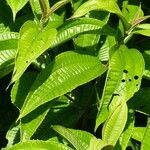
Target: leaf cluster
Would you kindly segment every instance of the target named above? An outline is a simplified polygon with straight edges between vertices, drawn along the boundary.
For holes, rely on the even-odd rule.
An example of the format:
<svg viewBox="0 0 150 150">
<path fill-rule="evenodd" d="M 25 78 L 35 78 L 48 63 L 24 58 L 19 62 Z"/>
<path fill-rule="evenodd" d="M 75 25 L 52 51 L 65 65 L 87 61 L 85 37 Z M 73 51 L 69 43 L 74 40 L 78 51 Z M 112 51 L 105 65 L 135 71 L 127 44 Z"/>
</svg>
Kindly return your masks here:
<svg viewBox="0 0 150 150">
<path fill-rule="evenodd" d="M 5 0 L 0 2 L 0 103 L 0 141 L 1 139 L 0 147 L 4 150 L 34 149 L 57 150 L 124 150 L 128 149 L 137 150 L 150 150 L 150 104 L 150 48 L 149 44 L 150 38 L 150 9 L 146 1 L 126 0 L 17 0 Z"/>
</svg>

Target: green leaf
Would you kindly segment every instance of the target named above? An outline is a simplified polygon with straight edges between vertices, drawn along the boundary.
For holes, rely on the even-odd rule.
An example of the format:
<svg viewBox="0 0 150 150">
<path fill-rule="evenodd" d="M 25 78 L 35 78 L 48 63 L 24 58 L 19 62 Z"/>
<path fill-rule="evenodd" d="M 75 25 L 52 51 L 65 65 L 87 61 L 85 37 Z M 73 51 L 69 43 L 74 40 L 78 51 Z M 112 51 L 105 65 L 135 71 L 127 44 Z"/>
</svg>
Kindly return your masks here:
<svg viewBox="0 0 150 150">
<path fill-rule="evenodd" d="M 114 147 L 110 145 L 106 145 L 108 144 L 104 141 L 100 139 L 95 138 L 97 137 L 92 137 L 92 138 L 89 145 L 88 150 L 105 150 L 106 147 L 106 150 L 108 149 L 111 150 L 115 150 L 112 148 Z M 108 147 L 107 148 L 107 146 L 108 146 Z"/>
<path fill-rule="evenodd" d="M 133 110 L 129 110 L 128 118 L 124 132 L 122 134 L 119 139 L 118 145 L 116 144 L 115 150 L 120 150 L 120 146 L 122 150 L 126 150 L 127 147 L 133 133 L 134 129 L 134 123 L 135 123 L 134 119 L 134 115 Z"/>
<path fill-rule="evenodd" d="M 113 50 L 112 50 L 115 46 L 116 45 L 116 41 L 114 36 L 107 36 L 107 37 L 104 43 L 101 47 L 99 51 L 99 54 L 98 55 L 101 61 L 105 61 L 106 62 L 110 60 L 112 53 Z"/>
<path fill-rule="evenodd" d="M 103 73 L 105 72 L 106 68 L 104 65 L 102 65 L 98 58 L 93 56 L 80 54 L 70 51 L 69 51 L 59 55 L 52 64 L 49 65 L 43 72 L 39 75 L 31 88 L 31 89 L 24 105 L 21 111 L 20 118 L 26 115 L 39 106 L 51 100 L 68 92 L 74 89 L 78 86 L 88 82 L 94 79 L 99 76 Z"/>
<path fill-rule="evenodd" d="M 13 126 L 13 127 L 9 129 L 6 135 L 6 139 L 8 140 L 7 147 L 12 147 L 15 143 L 19 143 L 20 139 L 20 133 L 19 135 L 20 131 L 20 125 L 18 124 L 14 125 Z"/>
<path fill-rule="evenodd" d="M 39 16 L 37 16 L 42 14 L 42 13 L 40 5 L 39 0 L 29 0 L 29 2 L 31 6 L 33 13 L 37 21 L 39 21 L 39 17 L 38 19 Z M 49 2 L 49 0 L 44 0 L 44 4 L 46 5 L 46 12 L 48 7 L 49 8 L 50 7 Z"/>
<path fill-rule="evenodd" d="M 54 129 L 52 130 L 54 130 L 61 135 L 66 139 L 70 142 L 68 143 L 71 143 L 74 147 L 75 149 L 80 150 L 84 150 L 85 149 L 83 145 L 79 139 L 70 131 L 66 128 L 62 126 L 56 125 L 51 127 Z"/>
<path fill-rule="evenodd" d="M 20 30 L 20 35 L 18 47 L 18 51 L 15 63 L 15 66 L 12 79 L 12 83 L 20 78 L 21 76 L 30 64 L 45 51 L 46 51 L 54 40 L 55 40 L 57 32 L 56 29 L 50 27 L 49 23 L 44 29 L 40 29 L 40 26 L 34 22 L 32 21 L 26 21 Z"/>
<path fill-rule="evenodd" d="M 18 40 L 19 36 L 18 33 L 14 32 L 2 32 L 4 33 L 0 33 L 0 51 L 5 50 L 17 49 Z"/>
<path fill-rule="evenodd" d="M 50 141 L 53 136 L 56 136 L 56 133 L 50 128 L 46 128 L 54 125 L 61 125 L 67 127 L 72 127 L 76 126 L 76 125 L 83 114 L 83 111 L 78 109 L 77 107 L 72 105 L 73 104 L 68 104 L 68 99 L 64 96 L 60 96 L 62 97 L 58 98 L 55 104 L 52 108 L 48 113 L 46 117 L 33 136 L 32 139 L 39 139 L 46 140 L 50 139 Z M 70 131 L 78 137 L 72 130 Z"/>
<path fill-rule="evenodd" d="M 21 118 L 20 125 L 20 131 L 21 137 L 20 135 L 21 141 L 29 140 L 34 133 L 40 125 L 43 120 L 45 117 L 51 105 L 51 102 L 50 104 L 46 104 L 46 106 L 41 107 L 35 111 L 33 113 L 22 119 Z M 37 73 L 31 72 L 27 72 L 29 73 L 25 73 L 14 85 L 11 92 L 11 97 L 12 101 L 15 105 L 16 106 L 20 109 L 21 109 L 27 95 L 35 79 L 36 79 Z"/>
<path fill-rule="evenodd" d="M 51 47 L 54 47 L 62 43 L 63 43 L 68 40 L 82 33 L 92 33 L 92 34 L 94 33 L 104 35 L 114 35 L 115 33 L 114 29 L 113 29 L 105 23 L 97 19 L 91 18 L 80 18 L 82 19 L 72 20 L 65 23 L 67 24 L 62 24 L 64 25 L 59 28 L 58 29 L 58 33 L 56 39 L 52 44 Z"/>
<path fill-rule="evenodd" d="M 17 12 L 23 8 L 25 6 L 28 1 L 29 0 L 6 0 L 8 4 L 11 8 L 13 13 L 13 20 L 15 21 L 16 16 Z"/>
<path fill-rule="evenodd" d="M 150 146 L 150 141 L 149 143 L 150 135 L 150 122 L 148 122 L 146 129 L 145 134 L 141 143 L 141 150 L 149 150 Z"/>
<path fill-rule="evenodd" d="M 115 146 L 115 145 L 119 138 L 121 134 L 122 133 L 127 121 L 127 117 L 128 111 L 126 103 L 123 102 L 123 103 L 116 108 L 116 110 L 110 114 L 107 120 L 104 125 L 102 132 L 102 140 L 108 144 Z"/>
<path fill-rule="evenodd" d="M 96 128 L 103 122 L 105 121 L 109 113 L 109 111 L 113 111 L 113 109 L 120 104 L 120 102 L 124 101 L 128 101 L 134 94 L 134 93 L 138 91 L 140 87 L 142 77 L 144 70 L 144 60 L 142 55 L 138 50 L 134 49 L 129 49 L 126 47 L 122 45 L 112 56 L 111 60 L 110 61 L 109 69 L 107 75 L 105 86 L 103 93 L 102 98 L 96 123 Z M 108 108 L 109 106 L 109 110 L 108 112 Z"/>
<path fill-rule="evenodd" d="M 30 141 L 22 142 L 17 144 L 10 148 L 6 148 L 6 150 L 17 150 L 22 149 L 26 150 L 33 149 L 37 150 L 35 149 L 46 150 L 72 150 L 72 149 L 60 143 L 51 141 L 44 141 L 36 140 L 32 140 Z"/>
<path fill-rule="evenodd" d="M 63 6 L 72 1 L 70 0 L 60 0 L 52 6 L 48 11 L 47 14 L 47 18 L 49 16 L 58 9 Z"/>
<path fill-rule="evenodd" d="M 146 129 L 146 127 L 134 127 L 134 129 L 133 133 L 132 138 L 140 142 L 142 142 L 143 139 L 145 135 Z"/>
<path fill-rule="evenodd" d="M 144 87 L 146 88 L 141 88 L 134 96 L 130 102 L 129 100 L 129 106 L 131 109 L 139 111 L 144 114 L 150 115 L 150 111 L 149 107 L 150 103 L 149 99 L 150 93 L 150 88 L 148 87 Z"/>
<path fill-rule="evenodd" d="M 131 32 L 134 34 L 139 34 L 150 37 L 150 24 L 141 24 L 137 26 L 135 30 L 136 31 Z"/>
<path fill-rule="evenodd" d="M 21 109 L 23 104 L 30 89 L 35 79 L 36 79 L 37 73 L 33 72 L 30 72 L 26 73 L 16 82 L 15 83 L 13 86 L 12 90 L 11 91 L 11 102 L 19 109 Z"/>
<path fill-rule="evenodd" d="M 77 140 L 80 140 L 85 150 L 86 149 L 87 149 L 89 145 L 91 140 L 91 139 L 95 136 L 90 133 L 83 130 L 71 129 L 69 129 L 73 134 L 75 136 L 79 139 Z"/>
<path fill-rule="evenodd" d="M 139 19 L 139 18 L 144 16 L 144 14 L 141 8 L 141 4 L 139 7 L 139 2 L 135 0 L 133 0 L 133 3 L 132 3 L 129 1 L 123 1 L 123 8 L 122 12 L 124 16 L 129 23 L 133 25 L 134 23 L 135 25 L 136 20 Z"/>
<path fill-rule="evenodd" d="M 76 11 L 71 18 L 75 18 L 83 16 L 89 12 L 90 11 L 94 10 L 98 10 L 107 11 L 111 13 L 114 13 L 119 16 L 123 23 L 125 27 L 125 28 L 129 28 L 129 25 L 126 20 L 122 14 L 121 10 L 120 9 L 115 1 L 116 0 L 88 0 L 88 1 L 82 4 Z"/>
<path fill-rule="evenodd" d="M 4 33 L 0 33 L 0 78 L 1 78 L 9 73 L 13 70 L 14 66 L 14 59 L 16 55 L 17 51 L 18 35 L 18 33 L 12 32 L 2 32 Z"/>
</svg>

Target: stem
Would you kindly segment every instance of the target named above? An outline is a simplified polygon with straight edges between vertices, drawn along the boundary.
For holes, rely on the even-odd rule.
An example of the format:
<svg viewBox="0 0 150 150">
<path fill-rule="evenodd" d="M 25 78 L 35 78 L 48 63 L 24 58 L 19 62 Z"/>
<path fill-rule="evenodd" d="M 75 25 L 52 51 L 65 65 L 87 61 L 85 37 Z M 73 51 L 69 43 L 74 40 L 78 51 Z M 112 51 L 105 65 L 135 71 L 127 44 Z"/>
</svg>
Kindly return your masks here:
<svg viewBox="0 0 150 150">
<path fill-rule="evenodd" d="M 62 0 L 58 2 L 51 7 L 48 11 L 46 17 L 47 18 L 54 12 L 61 7 L 65 5 L 70 2 L 72 1 L 70 0 Z"/>
<path fill-rule="evenodd" d="M 42 13 L 41 24 L 41 28 L 43 28 L 46 18 L 47 12 L 47 8 L 45 0 L 39 0 L 40 5 Z"/>
</svg>

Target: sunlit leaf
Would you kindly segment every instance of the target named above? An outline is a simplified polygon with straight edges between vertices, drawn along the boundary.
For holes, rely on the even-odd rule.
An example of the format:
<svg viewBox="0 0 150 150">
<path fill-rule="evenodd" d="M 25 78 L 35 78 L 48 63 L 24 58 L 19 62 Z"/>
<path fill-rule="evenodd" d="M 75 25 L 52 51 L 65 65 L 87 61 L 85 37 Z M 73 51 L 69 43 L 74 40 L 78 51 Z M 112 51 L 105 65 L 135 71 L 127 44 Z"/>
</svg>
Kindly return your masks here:
<svg viewBox="0 0 150 150">
<path fill-rule="evenodd" d="M 69 147 L 57 142 L 49 141 L 48 141 L 32 140 L 30 141 L 22 142 L 17 144 L 12 147 L 8 148 L 5 149 L 8 150 L 17 150 L 22 149 L 27 150 L 31 149 L 50 150 L 50 149 L 53 150 L 72 150 L 72 148 L 69 148 Z"/>
<path fill-rule="evenodd" d="M 107 25 L 103 22 L 97 19 L 91 18 L 80 18 L 82 19 L 73 20 L 69 21 L 64 24 L 59 28 L 58 29 L 58 33 L 56 39 L 52 44 L 51 47 L 53 47 L 65 42 L 66 41 L 82 33 L 94 33 L 104 35 L 114 35 L 115 33 L 114 29 Z"/>
<path fill-rule="evenodd" d="M 11 8 L 13 13 L 13 20 L 15 20 L 17 12 L 23 8 L 26 4 L 28 1 L 29 0 L 6 0 L 8 4 Z"/>
<path fill-rule="evenodd" d="M 105 150 L 104 148 L 107 147 L 106 149 L 108 148 L 109 150 L 113 150 L 113 146 L 110 145 L 109 146 L 107 145 L 107 143 L 104 141 L 100 139 L 98 139 L 96 137 L 92 137 L 90 143 L 89 144 L 88 150 Z M 108 147 L 107 146 L 108 146 Z"/>
<path fill-rule="evenodd" d="M 125 129 L 124 130 L 119 139 L 118 145 L 117 143 L 115 149 L 115 150 L 119 150 L 121 146 L 121 148 L 122 150 L 126 150 L 126 149 L 131 138 L 133 134 L 134 130 L 134 122 L 135 124 L 134 118 L 134 114 L 132 110 L 129 110 L 128 118 Z"/>
<path fill-rule="evenodd" d="M 150 135 L 150 122 L 148 122 L 146 129 L 145 134 L 141 143 L 141 150 L 149 150 L 150 146 L 150 141 L 149 143 Z"/>
<path fill-rule="evenodd" d="M 27 21 L 22 27 L 20 31 L 20 36 L 19 40 L 17 58 L 16 56 L 15 66 L 12 79 L 12 83 L 20 78 L 21 76 L 30 64 L 37 58 L 45 51 L 46 51 L 54 40 L 55 40 L 57 32 L 56 29 L 50 27 L 49 23 L 44 29 L 40 29 L 40 26 L 34 22 L 32 21 Z"/>
<path fill-rule="evenodd" d="M 75 18 L 83 16 L 89 12 L 89 11 L 96 10 L 108 11 L 108 12 L 117 14 L 123 22 L 123 23 L 125 26 L 126 29 L 127 27 L 128 29 L 129 25 L 126 20 L 122 14 L 122 13 L 116 2 L 113 0 L 88 0 L 88 1 L 82 4 L 75 12 L 71 18 Z"/>
<path fill-rule="evenodd" d="M 70 144 L 71 143 L 74 147 L 75 149 L 79 150 L 83 150 L 84 149 L 83 145 L 79 139 L 70 131 L 66 128 L 62 126 L 56 125 L 51 127 L 54 129 L 52 130 L 54 130 L 64 137 L 64 138 L 68 140 Z"/>
<path fill-rule="evenodd" d="M 97 123 L 96 127 L 103 122 L 107 118 L 108 114 L 109 111 L 113 110 L 118 105 L 123 101 L 128 101 L 134 94 L 134 93 L 138 91 L 140 87 L 142 77 L 144 70 L 144 60 L 142 55 L 138 50 L 134 49 L 128 49 L 127 47 L 123 46 L 121 46 L 113 55 L 110 61 L 109 70 L 108 70 L 106 82 L 102 97 L 100 109 L 99 114 L 97 119 Z M 108 107 L 109 106 L 109 110 L 108 112 Z M 110 107 L 109 105 L 110 103 L 111 103 Z"/>
<path fill-rule="evenodd" d="M 108 144 L 115 146 L 115 145 L 124 129 L 125 125 L 127 121 L 128 110 L 127 107 L 126 103 L 122 103 L 121 105 L 116 108 L 117 109 L 113 111 L 115 112 L 112 112 L 106 121 L 103 128 L 102 133 L 102 140 L 103 140 Z"/>
<path fill-rule="evenodd" d="M 88 55 L 84 55 L 69 51 L 59 55 L 54 62 L 47 67 L 37 78 L 35 82 L 31 88 L 31 90 L 26 100 L 26 104 L 24 104 L 23 109 L 22 107 L 20 118 L 24 116 L 41 105 L 47 102 L 72 90 L 78 86 L 90 81 L 101 75 L 106 70 L 106 66 L 102 65 L 98 58 L 93 56 Z"/>
<path fill-rule="evenodd" d="M 133 34 L 139 34 L 150 37 L 150 24 L 141 24 L 137 26 L 135 30 L 134 32 L 133 30 Z"/>
<path fill-rule="evenodd" d="M 132 138 L 140 142 L 142 142 L 143 138 L 144 138 L 146 130 L 146 127 L 134 127 L 134 132 L 133 130 Z"/>
<path fill-rule="evenodd" d="M 0 78 L 6 75 L 12 71 L 14 67 L 14 59 L 16 55 L 17 51 L 18 35 L 18 33 L 12 32 L 4 32 L 0 33 Z"/>
</svg>

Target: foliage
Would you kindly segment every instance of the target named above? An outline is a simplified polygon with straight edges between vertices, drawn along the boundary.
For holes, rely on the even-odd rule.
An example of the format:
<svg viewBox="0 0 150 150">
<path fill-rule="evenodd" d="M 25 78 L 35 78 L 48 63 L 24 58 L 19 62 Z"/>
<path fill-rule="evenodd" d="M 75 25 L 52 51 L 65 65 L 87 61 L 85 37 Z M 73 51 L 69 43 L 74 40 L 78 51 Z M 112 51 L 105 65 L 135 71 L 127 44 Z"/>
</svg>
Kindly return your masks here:
<svg viewBox="0 0 150 150">
<path fill-rule="evenodd" d="M 124 150 L 128 149 L 137 150 L 150 150 L 150 145 L 149 141 L 150 135 L 150 85 L 150 48 L 149 44 L 150 38 L 150 10 L 146 1 L 126 0 L 22 0 L 4 0 L 0 2 L 0 99 L 0 141 L 1 139 L 0 147 L 6 150 L 30 149 L 61 150 Z"/>
</svg>

